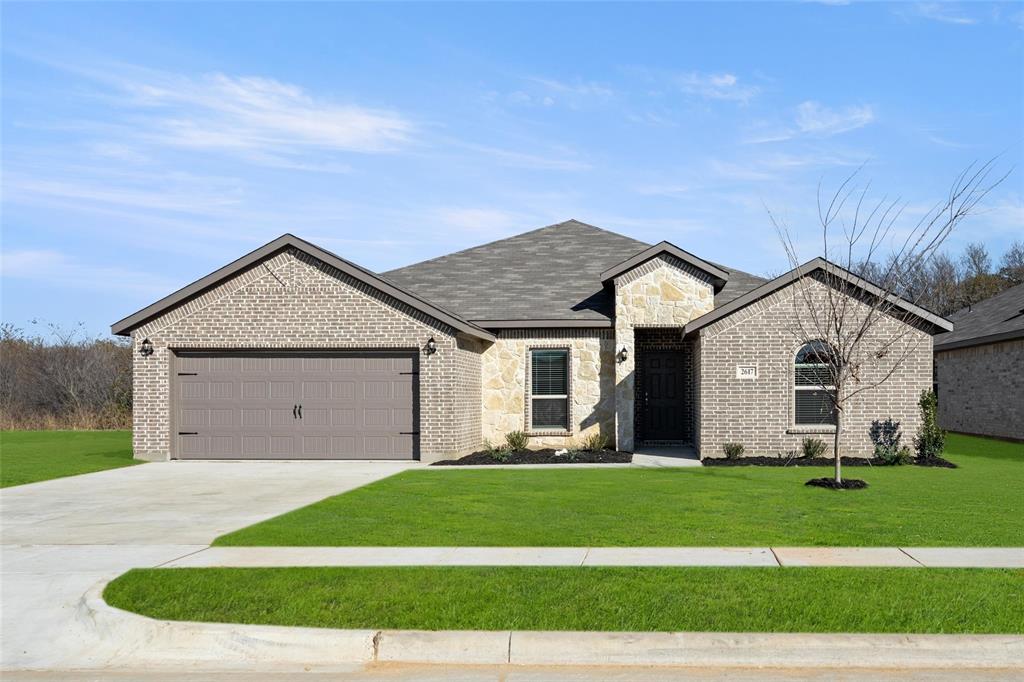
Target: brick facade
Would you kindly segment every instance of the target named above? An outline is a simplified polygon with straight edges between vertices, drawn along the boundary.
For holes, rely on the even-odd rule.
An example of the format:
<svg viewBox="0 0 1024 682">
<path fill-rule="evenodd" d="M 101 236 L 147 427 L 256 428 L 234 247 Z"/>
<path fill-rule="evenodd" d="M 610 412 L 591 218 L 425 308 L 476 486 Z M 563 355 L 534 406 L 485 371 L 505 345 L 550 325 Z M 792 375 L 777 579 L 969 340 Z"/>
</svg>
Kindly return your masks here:
<svg viewBox="0 0 1024 682">
<path fill-rule="evenodd" d="M 419 378 L 420 458 L 426 462 L 471 451 L 480 443 L 480 358 L 483 344 L 459 336 L 455 330 L 298 250 L 287 250 L 256 264 L 196 298 L 173 309 L 133 331 L 135 404 L 133 442 L 136 458 L 165 459 L 172 455 L 172 414 L 170 396 L 172 350 L 207 349 L 333 349 L 346 350 L 401 349 L 419 352 Z M 148 358 L 137 352 L 140 342 L 148 337 L 155 350 Z M 428 338 L 434 337 L 438 351 L 430 356 L 422 351 Z"/>
<path fill-rule="evenodd" d="M 936 379 L 939 401 L 939 423 L 942 428 L 959 432 L 1024 440 L 1024 339 L 1012 340 L 937 352 L 935 357 Z"/>
<path fill-rule="evenodd" d="M 794 315 L 803 314 L 804 298 L 792 284 L 700 330 L 699 354 L 699 448 L 702 457 L 721 457 L 724 442 L 743 443 L 748 455 L 774 455 L 800 449 L 803 437 L 813 436 L 826 442 L 831 453 L 834 426 L 795 426 L 793 417 L 795 356 L 801 345 L 792 331 Z M 842 421 L 841 446 L 849 456 L 871 456 L 873 448 L 868 433 L 872 421 L 891 418 L 900 422 L 907 445 L 921 422 L 917 404 L 920 393 L 932 385 L 932 340 L 929 334 L 890 317 L 882 317 L 867 339 L 866 349 L 878 349 L 881 338 L 903 337 L 891 351 L 889 358 L 907 356 L 905 361 L 886 382 L 853 398 L 848 405 Z M 864 364 L 863 380 L 870 383 L 879 379 L 892 369 L 888 360 Z M 757 365 L 757 380 L 740 380 L 736 375 L 737 364 Z M 824 285 L 816 280 L 806 280 L 820 306 L 825 304 Z M 867 306 L 854 302 L 863 313 Z"/>
<path fill-rule="evenodd" d="M 529 430 L 530 350 L 534 348 L 568 348 L 570 360 L 570 428 L 564 432 L 533 433 L 531 444 L 538 447 L 569 447 L 593 431 L 602 432 L 622 450 L 634 450 L 639 423 L 634 407 L 641 379 L 637 371 L 644 349 L 669 348 L 683 355 L 688 372 L 680 416 L 687 424 L 687 437 L 705 457 L 720 457 L 723 442 L 743 442 L 749 455 L 772 455 L 798 449 L 803 438 L 811 434 L 831 444 L 829 427 L 793 427 L 793 363 L 798 344 L 789 325 L 796 310 L 793 284 L 684 338 L 679 334 L 687 323 L 714 309 L 714 289 L 709 275 L 669 255 L 659 256 L 615 278 L 615 328 L 503 329 L 492 342 L 472 338 L 298 249 L 288 248 L 248 267 L 199 296 L 170 309 L 133 331 L 135 405 L 133 438 L 136 458 L 165 459 L 173 455 L 173 415 L 170 392 L 175 350 L 267 349 L 402 350 L 419 353 L 419 455 L 427 462 L 475 451 L 484 439 L 499 443 L 510 430 Z M 900 337 L 910 359 L 882 386 L 864 394 L 850 405 L 844 420 L 843 444 L 849 454 L 871 454 L 867 431 L 872 420 L 890 418 L 901 421 L 907 443 L 918 425 L 917 398 L 932 382 L 932 339 L 927 333 L 887 317 L 872 333 Z M 969 379 L 986 382 L 981 365 L 1020 381 L 1024 368 L 1024 341 L 1003 348 L 996 363 L 980 349 L 956 351 L 969 359 L 945 383 L 964 386 Z M 737 380 L 737 364 L 757 365 L 756 381 Z M 955 392 L 939 397 L 947 427 Z M 153 343 L 154 353 L 146 358 L 137 351 L 144 338 Z M 423 347 L 432 336 L 438 352 L 426 355 Z M 1015 418 L 1001 420 L 1021 425 L 1019 404 Z M 883 373 L 888 368 L 876 364 L 866 371 Z"/>
</svg>

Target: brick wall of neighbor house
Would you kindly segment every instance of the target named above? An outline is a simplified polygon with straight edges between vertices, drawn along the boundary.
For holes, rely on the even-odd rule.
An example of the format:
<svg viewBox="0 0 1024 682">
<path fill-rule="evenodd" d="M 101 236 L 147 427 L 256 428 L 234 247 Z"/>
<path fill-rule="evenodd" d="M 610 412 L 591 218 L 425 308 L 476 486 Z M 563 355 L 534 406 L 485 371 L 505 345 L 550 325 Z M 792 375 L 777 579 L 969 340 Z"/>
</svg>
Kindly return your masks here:
<svg viewBox="0 0 1024 682">
<path fill-rule="evenodd" d="M 615 363 L 616 441 L 619 449 L 630 451 L 634 448 L 634 412 L 636 347 L 633 330 L 638 327 L 681 327 L 691 320 L 712 310 L 714 294 L 713 287 L 707 274 L 672 256 L 661 255 L 617 277 L 614 282 L 616 298 L 615 343 L 616 352 L 623 348 L 627 350 L 627 361 Z"/>
<path fill-rule="evenodd" d="M 805 298 L 791 285 L 700 330 L 699 444 L 701 457 L 721 457 L 724 442 L 742 442 L 748 455 L 774 455 L 800 449 L 803 438 L 810 436 L 825 441 L 831 454 L 833 434 L 828 427 L 793 426 L 794 359 L 799 346 L 792 331 L 792 321 Z M 889 380 L 875 389 L 862 393 L 848 404 L 843 423 L 842 447 L 848 456 L 871 456 L 873 448 L 868 433 L 872 420 L 890 418 L 899 421 L 908 447 L 921 421 L 917 404 L 921 391 L 932 387 L 932 336 L 887 316 L 871 332 L 871 338 L 904 335 L 892 350 L 890 357 L 907 355 L 907 359 Z M 865 380 L 878 379 L 890 370 L 889 364 L 871 364 L 864 371 Z M 742 380 L 736 378 L 736 365 L 757 365 L 757 380 Z M 810 282 L 813 294 L 824 304 L 824 283 Z"/>
<path fill-rule="evenodd" d="M 479 375 L 481 347 L 474 341 L 459 339 L 453 329 L 299 251 L 288 250 L 271 257 L 192 300 L 143 325 L 131 334 L 136 347 L 147 337 L 154 345 L 154 354 L 146 358 L 134 352 L 134 420 L 133 443 L 137 459 L 167 459 L 171 450 L 170 349 L 404 349 L 420 351 L 420 456 L 426 462 L 469 452 L 479 440 Z M 439 349 L 431 356 L 421 349 L 432 335 Z"/>
<path fill-rule="evenodd" d="M 614 436 L 614 337 L 609 329 L 511 329 L 498 331 L 498 339 L 482 353 L 482 437 L 495 444 L 503 442 L 506 434 L 512 431 L 523 430 L 531 434 L 530 447 L 566 447 L 595 431 L 603 433 L 612 441 Z M 568 348 L 570 357 L 570 432 L 532 432 L 529 428 L 529 351 L 534 348 Z"/>
<path fill-rule="evenodd" d="M 942 428 L 959 432 L 1024 440 L 1024 338 L 1001 342 L 937 352 L 935 358 L 939 403 L 939 423 Z"/>
</svg>

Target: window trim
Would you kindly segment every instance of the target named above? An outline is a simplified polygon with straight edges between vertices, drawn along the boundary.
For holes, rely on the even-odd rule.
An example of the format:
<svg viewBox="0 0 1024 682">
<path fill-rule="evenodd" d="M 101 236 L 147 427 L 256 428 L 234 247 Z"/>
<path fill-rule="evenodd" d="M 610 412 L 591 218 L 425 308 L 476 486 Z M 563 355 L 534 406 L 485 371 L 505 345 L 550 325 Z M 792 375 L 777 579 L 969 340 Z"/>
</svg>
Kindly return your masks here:
<svg viewBox="0 0 1024 682">
<path fill-rule="evenodd" d="M 563 343 L 553 344 L 531 344 L 526 347 L 524 405 L 524 431 L 530 436 L 570 436 L 574 434 L 573 407 L 573 355 L 571 347 Z M 549 351 L 557 350 L 566 352 L 566 388 L 567 392 L 564 396 L 546 395 L 534 396 L 532 382 L 533 358 L 534 351 Z M 553 399 L 566 400 L 566 424 L 565 428 L 555 427 L 533 427 L 533 401 L 535 399 Z"/>
<path fill-rule="evenodd" d="M 834 385 L 821 385 L 817 384 L 801 386 L 797 384 L 796 379 L 797 369 L 802 366 L 811 367 L 822 367 L 826 363 L 796 363 L 797 358 L 803 349 L 812 344 L 819 343 L 823 345 L 833 353 L 835 352 L 827 341 L 816 339 L 800 345 L 792 354 L 792 370 L 790 374 L 792 391 L 791 396 L 792 415 L 791 424 L 786 433 L 834 433 L 836 428 L 834 415 L 833 421 L 824 423 L 806 422 L 799 422 L 797 411 L 797 396 L 800 391 L 826 391 L 834 393 L 836 389 Z"/>
</svg>

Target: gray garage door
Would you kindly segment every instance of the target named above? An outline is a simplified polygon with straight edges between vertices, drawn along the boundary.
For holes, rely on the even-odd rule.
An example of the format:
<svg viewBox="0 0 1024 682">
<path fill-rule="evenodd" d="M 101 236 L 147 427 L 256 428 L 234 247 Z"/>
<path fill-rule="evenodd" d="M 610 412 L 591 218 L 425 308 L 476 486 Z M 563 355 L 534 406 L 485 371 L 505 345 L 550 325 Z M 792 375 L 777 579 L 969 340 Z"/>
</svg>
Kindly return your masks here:
<svg viewBox="0 0 1024 682">
<path fill-rule="evenodd" d="M 414 355 L 395 353 L 177 353 L 172 386 L 174 401 L 176 457 L 184 459 L 413 459 L 416 455 L 416 367 Z"/>
</svg>

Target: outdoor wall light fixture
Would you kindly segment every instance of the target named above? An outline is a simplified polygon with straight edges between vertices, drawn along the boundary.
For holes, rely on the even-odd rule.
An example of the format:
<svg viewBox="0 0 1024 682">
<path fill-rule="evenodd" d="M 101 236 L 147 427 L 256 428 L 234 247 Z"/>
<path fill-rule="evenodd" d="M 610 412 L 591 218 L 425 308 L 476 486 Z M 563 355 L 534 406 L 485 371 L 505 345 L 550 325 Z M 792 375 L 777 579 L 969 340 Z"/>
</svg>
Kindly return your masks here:
<svg viewBox="0 0 1024 682">
<path fill-rule="evenodd" d="M 427 355 L 431 355 L 437 352 L 437 344 L 432 336 L 426 343 L 425 347 L 425 351 Z"/>
<path fill-rule="evenodd" d="M 140 345 L 140 352 L 142 356 L 147 357 L 153 354 L 154 348 L 152 342 L 147 338 L 142 341 Z"/>
<path fill-rule="evenodd" d="M 625 362 L 628 358 L 628 350 L 625 346 L 617 353 L 619 362 Z"/>
</svg>

